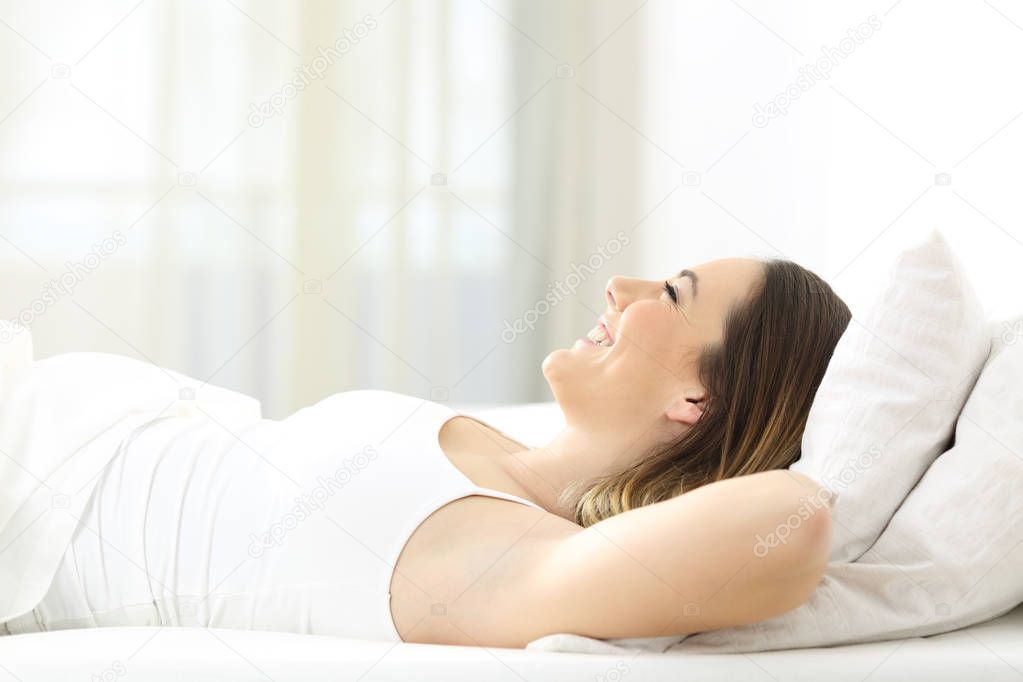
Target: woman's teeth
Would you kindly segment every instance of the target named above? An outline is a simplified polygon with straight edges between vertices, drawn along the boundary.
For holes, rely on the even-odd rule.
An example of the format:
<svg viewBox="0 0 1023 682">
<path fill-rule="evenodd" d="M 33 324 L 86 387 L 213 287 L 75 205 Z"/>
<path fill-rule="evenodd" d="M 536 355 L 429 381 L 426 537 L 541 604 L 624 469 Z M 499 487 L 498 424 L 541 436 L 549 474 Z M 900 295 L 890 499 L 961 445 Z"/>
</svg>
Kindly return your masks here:
<svg viewBox="0 0 1023 682">
<path fill-rule="evenodd" d="M 595 345 L 607 347 L 613 345 L 610 338 L 602 325 L 598 325 L 586 335 Z"/>
</svg>

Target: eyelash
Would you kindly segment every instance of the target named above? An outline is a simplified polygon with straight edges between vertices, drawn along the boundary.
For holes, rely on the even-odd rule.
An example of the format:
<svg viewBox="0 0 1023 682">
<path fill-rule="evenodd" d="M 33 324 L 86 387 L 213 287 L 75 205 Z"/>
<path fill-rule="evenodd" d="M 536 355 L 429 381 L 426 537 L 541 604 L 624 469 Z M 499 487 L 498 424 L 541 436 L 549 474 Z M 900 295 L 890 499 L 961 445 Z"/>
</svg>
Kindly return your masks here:
<svg viewBox="0 0 1023 682">
<path fill-rule="evenodd" d="M 664 289 L 672 300 L 675 305 L 678 305 L 679 301 L 678 293 L 676 288 L 674 287 L 666 280 L 664 283 Z"/>
</svg>

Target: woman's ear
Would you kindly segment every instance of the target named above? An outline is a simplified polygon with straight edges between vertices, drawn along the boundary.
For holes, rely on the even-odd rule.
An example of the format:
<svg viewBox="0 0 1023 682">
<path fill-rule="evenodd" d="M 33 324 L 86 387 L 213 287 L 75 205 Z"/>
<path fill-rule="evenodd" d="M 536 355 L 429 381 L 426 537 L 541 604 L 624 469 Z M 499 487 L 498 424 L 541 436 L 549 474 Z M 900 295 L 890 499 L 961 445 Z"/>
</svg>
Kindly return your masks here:
<svg viewBox="0 0 1023 682">
<path fill-rule="evenodd" d="M 699 396 L 697 397 L 681 397 L 676 402 L 669 406 L 665 414 L 670 420 L 690 426 L 694 425 L 703 415 L 705 396 Z"/>
</svg>

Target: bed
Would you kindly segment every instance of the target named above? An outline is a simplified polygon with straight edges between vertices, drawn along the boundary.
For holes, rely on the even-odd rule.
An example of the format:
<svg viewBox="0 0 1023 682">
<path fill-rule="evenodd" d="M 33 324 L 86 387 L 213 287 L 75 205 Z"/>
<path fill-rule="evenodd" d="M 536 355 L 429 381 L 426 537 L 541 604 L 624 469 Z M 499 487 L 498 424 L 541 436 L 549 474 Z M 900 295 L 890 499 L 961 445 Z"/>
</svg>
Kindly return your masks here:
<svg viewBox="0 0 1023 682">
<path fill-rule="evenodd" d="M 998 619 L 944 635 L 860 645 L 747 654 L 710 655 L 648 654 L 614 656 L 523 650 L 389 643 L 293 634 L 176 628 L 111 628 L 43 633 L 0 638 L 0 682 L 21 682 L 77 679 L 166 681 L 173 680 L 271 680 L 275 682 L 302 682 L 358 680 L 560 680 L 571 681 L 666 680 L 692 682 L 729 679 L 777 681 L 868 680 L 873 681 L 919 679 L 933 681 L 975 679 L 991 682 L 1023 678 L 1023 607 Z"/>
<path fill-rule="evenodd" d="M 0 682 L 20 682 L 76 679 L 113 680 L 123 679 L 166 680 L 270 680 L 277 682 L 328 680 L 580 680 L 608 682 L 623 680 L 824 680 L 960 680 L 970 678 L 989 680 L 1018 680 L 1023 677 L 1023 610 L 1022 606 L 997 619 L 946 634 L 850 646 L 789 650 L 750 654 L 625 653 L 614 655 L 394 643 L 282 633 L 173 628 L 110 628 L 63 631 L 0 637 Z M 562 426 L 560 411 L 551 403 L 487 409 L 464 409 L 512 435 L 538 443 Z"/>
</svg>

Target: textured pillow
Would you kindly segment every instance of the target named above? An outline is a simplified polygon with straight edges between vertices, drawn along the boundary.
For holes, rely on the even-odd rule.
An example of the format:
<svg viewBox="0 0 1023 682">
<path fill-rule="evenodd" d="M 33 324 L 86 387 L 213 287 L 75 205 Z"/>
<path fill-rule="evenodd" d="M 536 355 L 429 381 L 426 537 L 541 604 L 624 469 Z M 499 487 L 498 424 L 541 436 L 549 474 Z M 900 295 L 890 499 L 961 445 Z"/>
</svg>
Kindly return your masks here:
<svg viewBox="0 0 1023 682">
<path fill-rule="evenodd" d="M 719 653 L 844 644 L 927 635 L 953 630 L 996 617 L 1023 601 L 1023 356 L 1023 317 L 993 327 L 994 349 L 957 422 L 954 446 L 933 463 L 874 545 L 855 563 L 831 564 L 819 588 L 807 603 L 783 616 L 759 623 L 695 635 L 670 650 L 674 651 Z"/>
<path fill-rule="evenodd" d="M 934 231 L 899 255 L 886 288 L 864 317 L 855 316 L 837 345 L 810 412 L 802 443 L 802 458 L 790 468 L 817 480 L 836 494 L 831 561 L 853 561 L 874 544 L 893 514 L 935 458 L 949 446 L 955 421 L 990 350 L 990 337 L 982 308 L 960 265 L 941 233 Z"/>
</svg>

